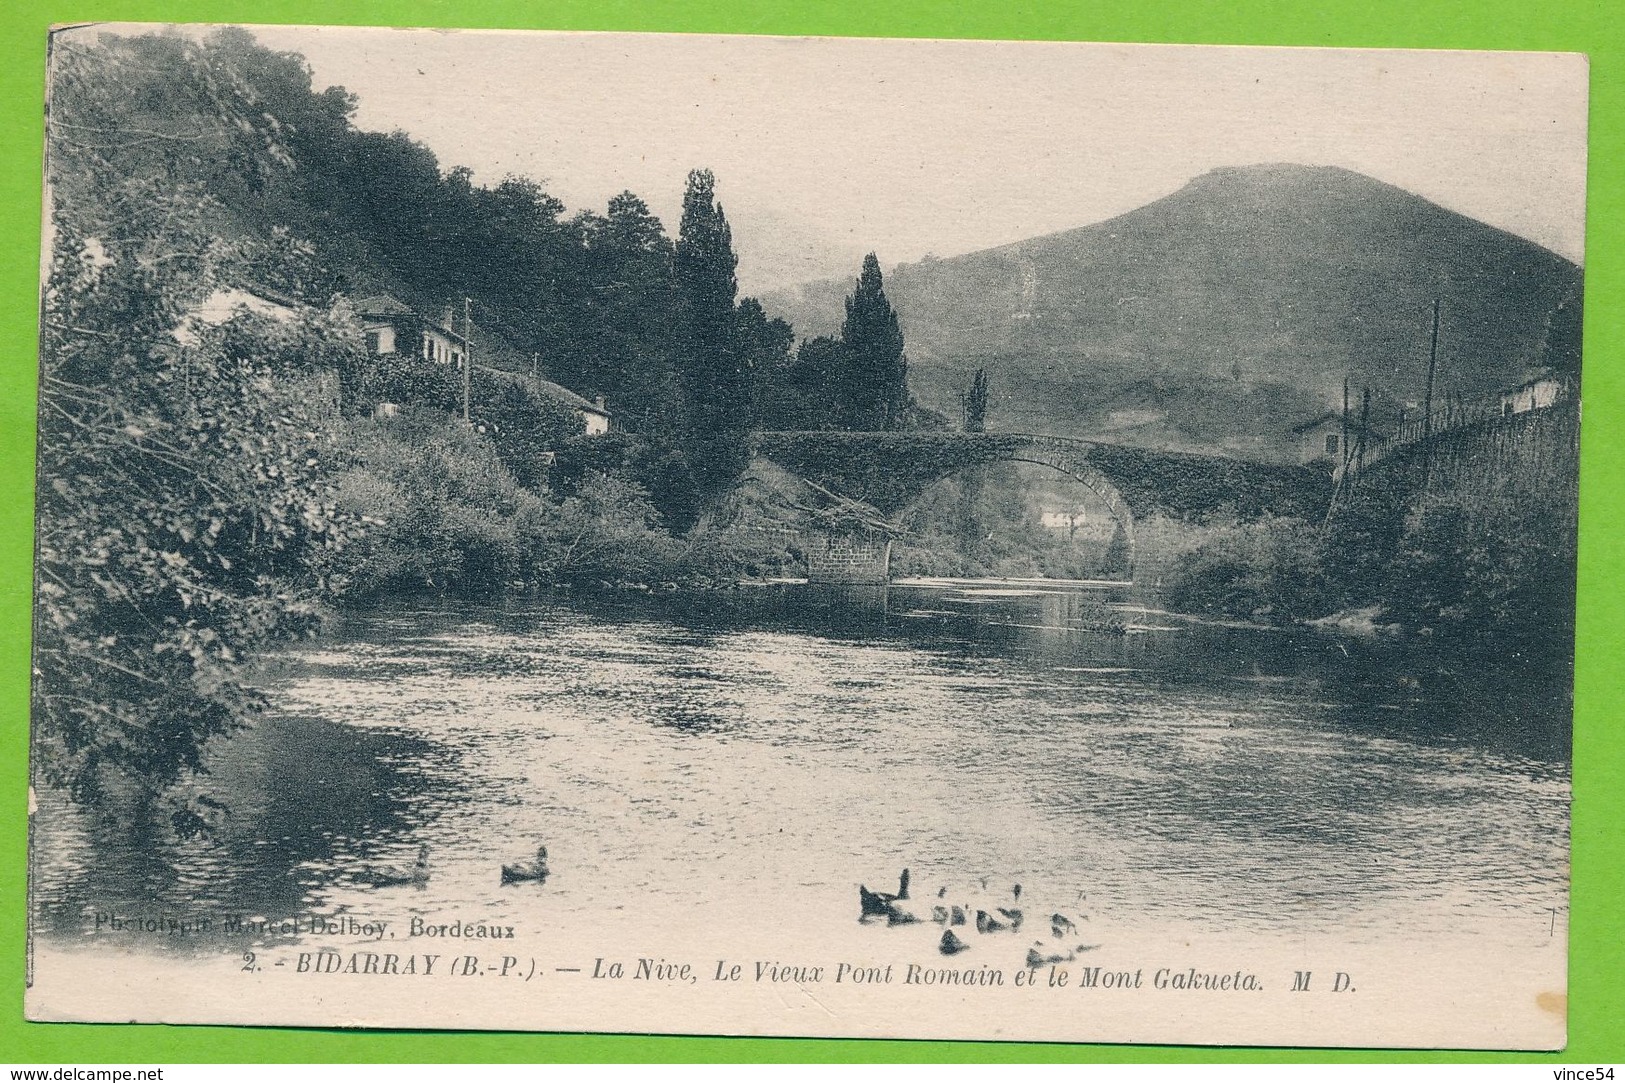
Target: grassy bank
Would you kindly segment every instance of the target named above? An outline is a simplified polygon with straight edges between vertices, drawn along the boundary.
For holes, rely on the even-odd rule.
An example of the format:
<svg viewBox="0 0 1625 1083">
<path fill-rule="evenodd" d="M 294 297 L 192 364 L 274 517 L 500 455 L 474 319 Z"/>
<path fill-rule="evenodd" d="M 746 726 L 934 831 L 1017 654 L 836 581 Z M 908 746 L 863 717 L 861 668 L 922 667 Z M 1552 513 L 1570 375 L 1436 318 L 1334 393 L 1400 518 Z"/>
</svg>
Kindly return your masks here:
<svg viewBox="0 0 1625 1083">
<path fill-rule="evenodd" d="M 337 478 L 337 505 L 366 528 L 338 559 L 340 598 L 371 598 L 397 591 L 425 590 L 474 596 L 524 586 L 571 584 L 655 584 L 712 585 L 777 568 L 778 552 L 757 535 L 740 528 L 702 523 L 682 535 L 669 530 L 646 490 L 624 474 L 589 469 L 573 477 L 542 478 L 534 488 L 520 484 L 489 437 L 438 410 L 417 407 L 391 419 L 350 421 L 346 436 L 347 467 Z"/>
</svg>

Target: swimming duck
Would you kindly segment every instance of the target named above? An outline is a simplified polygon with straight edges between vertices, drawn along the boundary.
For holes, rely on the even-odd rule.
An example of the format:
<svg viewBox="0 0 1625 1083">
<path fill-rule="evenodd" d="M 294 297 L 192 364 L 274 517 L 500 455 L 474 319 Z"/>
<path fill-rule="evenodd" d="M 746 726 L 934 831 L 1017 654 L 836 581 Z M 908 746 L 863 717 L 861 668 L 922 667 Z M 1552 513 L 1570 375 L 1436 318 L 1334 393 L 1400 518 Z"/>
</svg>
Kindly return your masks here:
<svg viewBox="0 0 1625 1083">
<path fill-rule="evenodd" d="M 990 915 L 984 910 L 978 909 L 975 914 L 975 925 L 978 933 L 983 934 L 1005 930 L 1011 926 Z"/>
<path fill-rule="evenodd" d="M 427 844 L 421 844 L 415 862 L 412 868 L 384 867 L 365 870 L 358 878 L 362 882 L 374 887 L 395 886 L 410 884 L 422 885 L 429 880 L 428 854 L 429 850 Z"/>
<path fill-rule="evenodd" d="M 910 871 L 906 867 L 901 873 L 898 892 L 894 894 L 871 892 L 863 885 L 859 884 L 860 920 L 873 916 L 889 916 L 893 911 L 893 904 L 899 901 L 906 901 L 910 898 L 908 892 L 910 881 Z M 894 923 L 888 920 L 888 924 Z"/>
<path fill-rule="evenodd" d="M 528 865 L 522 864 L 503 864 L 501 868 L 501 882 L 505 884 L 519 882 L 540 882 L 545 880 L 550 872 L 547 862 L 547 847 L 541 846 L 537 849 L 534 862 Z"/>
<path fill-rule="evenodd" d="M 1024 913 L 1018 906 L 1022 891 L 1022 886 L 1018 883 L 1013 885 L 1012 892 L 1012 905 L 1008 907 L 995 907 L 996 912 L 1003 917 L 1012 930 L 1019 930 L 1024 920 Z"/>
<path fill-rule="evenodd" d="M 1054 953 L 1048 951 L 1042 941 L 1035 941 L 1034 945 L 1027 952 L 1026 961 L 1027 967 L 1036 967 L 1072 961 L 1075 957 L 1074 952 Z"/>
</svg>

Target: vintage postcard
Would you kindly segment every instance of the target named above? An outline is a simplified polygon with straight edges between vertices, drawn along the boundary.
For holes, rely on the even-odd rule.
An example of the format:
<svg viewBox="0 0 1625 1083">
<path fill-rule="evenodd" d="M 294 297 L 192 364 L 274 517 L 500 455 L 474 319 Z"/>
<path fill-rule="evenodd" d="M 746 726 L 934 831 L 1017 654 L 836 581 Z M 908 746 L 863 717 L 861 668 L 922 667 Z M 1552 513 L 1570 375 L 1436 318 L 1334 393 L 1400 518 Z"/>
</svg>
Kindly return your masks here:
<svg viewBox="0 0 1625 1083">
<path fill-rule="evenodd" d="M 259 27 L 92 25 L 58 29 L 50 39 L 32 742 L 29 1019 L 1102 1042 L 1551 1049 L 1564 1045 L 1587 63 L 1577 55 Z"/>
</svg>

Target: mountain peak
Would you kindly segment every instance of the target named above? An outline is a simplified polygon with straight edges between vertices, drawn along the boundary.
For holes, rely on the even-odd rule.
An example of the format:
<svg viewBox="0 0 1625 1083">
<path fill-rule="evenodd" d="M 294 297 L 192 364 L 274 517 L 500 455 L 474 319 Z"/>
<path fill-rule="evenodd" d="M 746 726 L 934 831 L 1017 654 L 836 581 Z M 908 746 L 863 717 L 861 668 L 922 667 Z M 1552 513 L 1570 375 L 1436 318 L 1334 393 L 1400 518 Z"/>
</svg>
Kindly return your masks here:
<svg viewBox="0 0 1625 1083">
<path fill-rule="evenodd" d="M 1193 178 L 1179 191 L 1207 194 L 1217 191 L 1238 194 L 1335 197 L 1388 197 L 1407 201 L 1428 202 L 1421 197 L 1371 176 L 1339 166 L 1272 162 L 1216 167 Z"/>
<path fill-rule="evenodd" d="M 1423 399 L 1433 302 L 1441 303 L 1437 391 L 1473 397 L 1516 385 L 1530 368 L 1577 366 L 1579 268 L 1538 245 L 1343 167 L 1262 163 L 1209 170 L 1170 195 L 1104 222 L 966 255 L 897 267 L 886 284 L 906 336 L 914 391 L 923 403 L 952 416 L 970 373 L 985 367 L 991 380 L 990 425 L 1009 430 L 1106 437 L 1160 446 L 1269 457 L 1287 454 L 1290 426 L 1340 402 L 1343 384 L 1373 391 L 1373 424 L 1380 430 Z M 763 301 L 807 337 L 838 327 L 846 280 L 769 296 Z"/>
<path fill-rule="evenodd" d="M 1334 165 L 1314 165 L 1286 162 L 1259 162 L 1246 164 L 1216 166 L 1192 179 L 1191 184 L 1198 184 L 1210 180 L 1277 181 L 1319 177 L 1347 179 L 1376 184 L 1383 183 L 1365 174 Z"/>
</svg>

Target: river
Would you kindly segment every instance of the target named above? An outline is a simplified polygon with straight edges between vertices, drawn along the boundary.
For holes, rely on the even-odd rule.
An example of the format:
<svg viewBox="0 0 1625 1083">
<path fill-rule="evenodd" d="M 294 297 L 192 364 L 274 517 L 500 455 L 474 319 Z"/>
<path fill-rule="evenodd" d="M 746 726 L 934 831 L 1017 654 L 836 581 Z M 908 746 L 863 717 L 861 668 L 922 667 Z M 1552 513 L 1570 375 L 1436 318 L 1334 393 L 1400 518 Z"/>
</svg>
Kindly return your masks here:
<svg viewBox="0 0 1625 1083">
<path fill-rule="evenodd" d="M 931 583 L 841 592 L 785 583 L 712 593 L 518 597 L 487 605 L 435 600 L 346 615 L 324 639 L 287 650 L 264 674 L 270 709 L 256 727 L 216 748 L 205 789 L 230 807 L 212 838 L 175 841 L 121 816 L 95 820 L 47 796 L 39 819 L 33 900 L 40 942 L 59 954 L 106 942 L 108 915 L 215 915 L 207 932 L 141 938 L 139 952 L 172 960 L 369 942 L 368 935 L 317 936 L 297 922 L 311 915 L 376 923 L 404 936 L 414 923 L 465 921 L 534 930 L 552 943 L 666 952 L 698 930 L 724 929 L 765 951 L 815 946 L 857 953 L 884 943 L 928 953 L 941 929 L 893 930 L 858 925 L 857 884 L 892 892 L 905 866 L 920 894 L 1004 907 L 1020 882 L 1028 912 L 1076 917 L 1083 949 L 1175 937 L 1220 943 L 1334 941 L 1350 952 L 1445 944 L 1513 954 L 1562 936 L 1566 925 L 1569 779 L 1566 688 L 1513 672 L 1503 678 L 1326 636 L 1192 622 L 1128 597 L 1121 586 Z M 552 876 L 543 884 L 501 885 L 497 869 L 547 845 Z M 409 865 L 426 845 L 431 875 L 423 885 L 369 886 L 368 870 Z M 997 958 L 1016 966 L 1032 936 L 1022 936 Z"/>
</svg>

